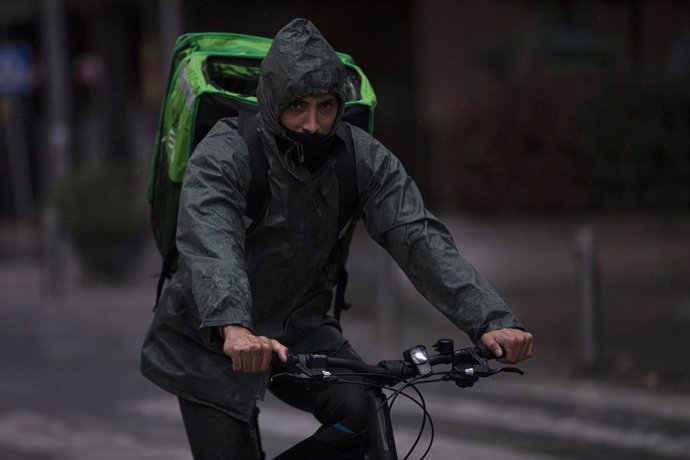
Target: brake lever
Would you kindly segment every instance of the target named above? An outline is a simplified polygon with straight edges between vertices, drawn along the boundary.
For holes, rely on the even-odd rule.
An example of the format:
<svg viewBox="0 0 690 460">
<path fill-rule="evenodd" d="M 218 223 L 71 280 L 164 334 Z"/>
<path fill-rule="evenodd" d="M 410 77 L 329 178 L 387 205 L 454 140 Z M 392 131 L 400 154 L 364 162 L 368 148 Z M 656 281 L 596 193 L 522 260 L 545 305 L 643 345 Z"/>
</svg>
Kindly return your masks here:
<svg viewBox="0 0 690 460">
<path fill-rule="evenodd" d="M 489 352 L 480 348 L 475 348 L 463 353 L 463 359 L 458 360 L 459 362 L 453 366 L 453 373 L 451 377 L 459 387 L 471 387 L 477 381 L 479 377 L 488 377 L 503 372 L 517 373 L 524 376 L 524 371 L 517 367 L 513 366 L 503 366 L 496 368 L 492 368 L 489 364 Z"/>
<path fill-rule="evenodd" d="M 502 367 L 495 369 L 495 373 L 503 372 L 516 373 L 522 375 L 524 375 L 524 371 L 521 369 L 517 367 L 513 366 L 502 366 Z"/>
<path fill-rule="evenodd" d="M 292 370 L 276 374 L 271 377 L 271 380 L 283 378 L 289 378 L 302 380 L 319 381 L 327 381 L 337 378 L 330 371 L 326 370 L 327 364 L 327 355 L 315 354 L 310 356 L 299 354 L 288 354 L 288 361 Z M 281 367 L 279 362 L 278 367 Z"/>
<path fill-rule="evenodd" d="M 295 363 L 295 367 L 305 375 L 310 378 L 316 380 L 326 380 L 333 377 L 332 373 L 326 369 L 327 365 L 327 355 L 315 354 L 308 358 L 304 355 L 299 355 L 299 360 Z"/>
</svg>

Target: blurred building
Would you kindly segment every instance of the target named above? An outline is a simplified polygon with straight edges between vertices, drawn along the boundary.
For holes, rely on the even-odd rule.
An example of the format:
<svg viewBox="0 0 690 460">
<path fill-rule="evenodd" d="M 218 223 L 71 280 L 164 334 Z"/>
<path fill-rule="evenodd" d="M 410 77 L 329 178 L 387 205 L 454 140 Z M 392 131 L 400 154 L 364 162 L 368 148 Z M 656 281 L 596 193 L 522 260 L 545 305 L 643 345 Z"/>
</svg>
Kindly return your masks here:
<svg viewBox="0 0 690 460">
<path fill-rule="evenodd" d="M 3 93 L 3 101 L 7 101 L 3 125 L 7 127 L 0 137 L 0 188 L 0 220 L 22 217 L 23 202 L 40 200 L 46 193 L 53 176 L 61 171 L 103 161 L 129 162 L 146 169 L 149 161 L 157 118 L 168 72 L 168 60 L 175 38 L 182 32 L 216 30 L 270 36 L 295 16 L 309 16 L 323 29 L 336 48 L 352 52 L 363 67 L 379 82 L 378 92 L 383 102 L 378 127 L 380 133 L 388 132 L 394 146 L 400 148 L 409 143 L 409 136 L 392 134 L 412 132 L 399 126 L 411 125 L 411 121 L 398 115 L 409 111 L 412 102 L 411 39 L 409 35 L 411 6 L 389 1 L 366 5 L 360 2 L 341 2 L 326 6 L 319 2 L 247 1 L 200 1 L 165 0 L 146 2 L 123 0 L 21 0 L 0 2 L 0 44 L 12 48 L 21 46 L 30 58 L 32 77 L 23 90 Z M 63 97 L 54 109 L 64 118 L 60 129 L 63 151 L 57 155 L 49 155 L 51 136 L 51 92 Z M 48 34 L 55 29 L 62 31 L 63 47 L 54 52 L 59 68 L 49 70 Z M 8 142 L 6 132 L 19 131 L 24 143 Z M 23 174 L 17 174 L 10 164 L 20 158 Z M 364 36 L 356 33 L 359 27 L 377 34 Z M 60 171 L 56 171 L 55 160 L 61 163 Z M 342 17 L 353 17 L 343 24 Z M 58 74 L 66 75 L 61 81 Z"/>
<path fill-rule="evenodd" d="M 430 128 L 433 158 L 425 172 L 431 193 L 445 209 L 498 212 L 559 213 L 570 211 L 674 211 L 690 209 L 690 151 L 690 97 L 686 82 L 690 71 L 690 3 L 669 1 L 510 1 L 462 2 L 431 0 L 415 3 L 417 101 L 420 117 Z"/>
<path fill-rule="evenodd" d="M 173 40 L 180 32 L 216 30 L 271 36 L 294 16 L 312 18 L 337 49 L 352 54 L 371 79 L 379 96 L 376 135 L 400 157 L 429 197 L 432 207 L 447 210 L 556 212 L 567 210 L 654 208 L 666 202 L 671 210 L 690 208 L 690 192 L 679 189 L 690 174 L 687 146 L 690 103 L 682 83 L 690 73 L 690 3 L 667 0 L 645 1 L 481 1 L 423 0 L 402 2 L 393 0 L 363 1 L 7 0 L 0 3 L 0 44 L 3 50 L 21 49 L 30 75 L 21 89 L 2 88 L 2 132 L 0 136 L 0 220 L 31 217 L 44 197 L 52 175 L 91 163 L 115 160 L 137 165 L 145 176 Z M 56 51 L 47 37 L 59 37 L 65 44 Z"/>
</svg>

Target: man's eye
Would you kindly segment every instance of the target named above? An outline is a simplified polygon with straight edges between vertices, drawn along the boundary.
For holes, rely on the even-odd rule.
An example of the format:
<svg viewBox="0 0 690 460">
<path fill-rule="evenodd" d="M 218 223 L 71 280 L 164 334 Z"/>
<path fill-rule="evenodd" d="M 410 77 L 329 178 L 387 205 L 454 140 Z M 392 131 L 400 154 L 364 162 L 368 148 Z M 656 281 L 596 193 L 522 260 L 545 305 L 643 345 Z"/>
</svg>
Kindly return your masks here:
<svg viewBox="0 0 690 460">
<path fill-rule="evenodd" d="M 294 101 L 289 104 L 289 108 L 292 110 L 300 110 L 303 108 L 304 104 L 303 102 L 299 101 Z"/>
</svg>

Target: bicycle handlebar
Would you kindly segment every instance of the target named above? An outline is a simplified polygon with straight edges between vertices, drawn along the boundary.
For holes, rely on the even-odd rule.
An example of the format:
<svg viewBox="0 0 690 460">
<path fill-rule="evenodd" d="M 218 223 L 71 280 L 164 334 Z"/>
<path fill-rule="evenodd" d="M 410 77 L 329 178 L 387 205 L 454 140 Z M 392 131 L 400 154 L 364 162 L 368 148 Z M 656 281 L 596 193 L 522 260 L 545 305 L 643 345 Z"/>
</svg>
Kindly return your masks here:
<svg viewBox="0 0 690 460">
<path fill-rule="evenodd" d="M 438 353 L 430 356 L 423 345 L 418 345 L 404 351 L 402 360 L 383 360 L 374 365 L 367 364 L 359 360 L 327 356 L 322 354 L 298 354 L 288 353 L 288 361 L 284 364 L 274 355 L 272 365 L 277 369 L 286 371 L 275 376 L 291 375 L 316 380 L 332 380 L 343 374 L 343 370 L 361 374 L 368 379 L 389 385 L 417 377 L 425 377 L 433 374 L 433 367 L 444 364 L 452 365 L 451 370 L 443 372 L 443 380 L 452 380 L 460 387 L 472 386 L 479 377 L 487 377 L 500 372 L 512 372 L 524 374 L 519 368 L 510 366 L 491 368 L 488 361 L 496 357 L 485 348 L 473 347 L 454 349 L 453 341 L 449 339 L 441 339 L 434 344 L 434 348 Z"/>
</svg>

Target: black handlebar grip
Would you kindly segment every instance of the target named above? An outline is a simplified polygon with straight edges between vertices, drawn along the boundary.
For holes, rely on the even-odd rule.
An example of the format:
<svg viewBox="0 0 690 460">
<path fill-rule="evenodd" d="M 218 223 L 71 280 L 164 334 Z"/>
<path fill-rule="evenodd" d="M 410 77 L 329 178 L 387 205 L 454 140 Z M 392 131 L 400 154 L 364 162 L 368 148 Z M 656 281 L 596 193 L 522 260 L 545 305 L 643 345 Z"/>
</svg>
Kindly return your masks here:
<svg viewBox="0 0 690 460">
<path fill-rule="evenodd" d="M 495 355 L 495 354 L 482 344 L 481 344 L 476 347 L 477 353 L 479 356 L 485 359 L 496 359 L 501 358 L 496 356 Z M 503 350 L 503 354 L 501 357 L 505 355 L 505 353 Z"/>
<path fill-rule="evenodd" d="M 281 361 L 277 353 L 273 352 L 271 359 L 271 367 L 275 369 L 291 369 L 294 365 L 297 360 L 297 355 L 294 354 L 288 351 L 287 354 L 287 361 L 285 362 Z"/>
</svg>

